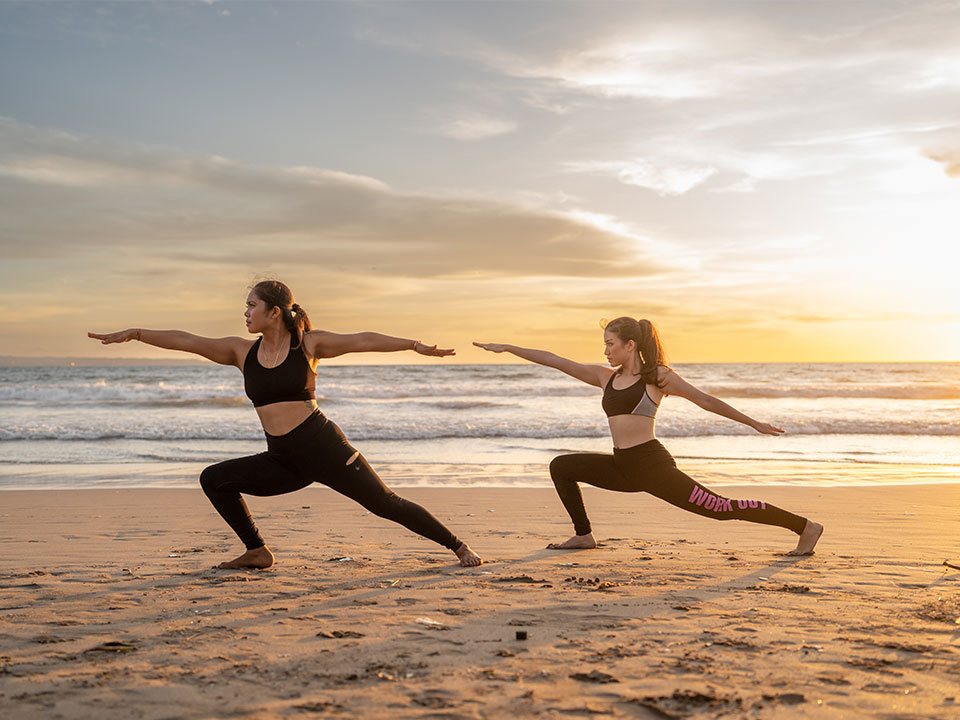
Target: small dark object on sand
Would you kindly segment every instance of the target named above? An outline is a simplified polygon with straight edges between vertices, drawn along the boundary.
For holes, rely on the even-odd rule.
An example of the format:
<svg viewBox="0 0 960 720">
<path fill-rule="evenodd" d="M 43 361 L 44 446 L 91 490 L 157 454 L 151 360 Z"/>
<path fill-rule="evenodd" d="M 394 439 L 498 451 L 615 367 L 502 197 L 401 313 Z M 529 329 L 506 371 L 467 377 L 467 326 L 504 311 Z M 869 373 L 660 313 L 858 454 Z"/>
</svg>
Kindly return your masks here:
<svg viewBox="0 0 960 720">
<path fill-rule="evenodd" d="M 137 647 L 133 644 L 120 641 L 109 641 L 97 646 L 89 649 L 83 652 L 102 652 L 125 653 L 137 651 Z"/>
<path fill-rule="evenodd" d="M 570 675 L 569 677 L 583 682 L 590 682 L 603 684 L 610 683 L 617 683 L 620 681 L 613 676 L 593 669 L 590 673 L 575 673 Z"/>
<path fill-rule="evenodd" d="M 527 640 L 528 636 L 527 631 L 521 631 L 519 630 L 515 632 L 516 640 Z"/>
<path fill-rule="evenodd" d="M 943 565 L 949 568 L 960 570 L 960 563 L 952 563 L 948 560 L 944 560 Z"/>
<path fill-rule="evenodd" d="M 365 636 L 363 634 L 355 631 L 345 631 L 336 630 L 332 631 L 321 631 L 316 634 L 316 637 L 327 638 L 325 639 L 342 638 L 360 638 Z"/>
</svg>

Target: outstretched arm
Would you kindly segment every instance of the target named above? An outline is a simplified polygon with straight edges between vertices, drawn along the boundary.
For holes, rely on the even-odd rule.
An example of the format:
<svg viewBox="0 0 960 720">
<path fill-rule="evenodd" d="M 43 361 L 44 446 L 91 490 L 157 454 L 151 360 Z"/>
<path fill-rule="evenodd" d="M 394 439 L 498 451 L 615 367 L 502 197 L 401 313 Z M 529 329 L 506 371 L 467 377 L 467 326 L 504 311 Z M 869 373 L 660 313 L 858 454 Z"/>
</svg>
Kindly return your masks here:
<svg viewBox="0 0 960 720">
<path fill-rule="evenodd" d="M 668 370 L 661 377 L 661 383 L 660 388 L 668 395 L 675 395 L 686 398 L 703 409 L 749 426 L 758 432 L 771 435 L 779 435 L 784 432 L 781 428 L 755 420 L 734 408 L 725 402 L 698 389 L 683 379 L 679 374 L 672 370 Z M 665 372 L 661 368 L 661 373 Z"/>
<path fill-rule="evenodd" d="M 456 354 L 453 349 L 442 349 L 434 345 L 428 345 L 416 340 L 394 337 L 373 332 L 365 332 L 349 334 L 341 334 L 325 331 L 314 330 L 305 334 L 306 353 L 315 358 L 333 358 L 347 353 L 364 352 L 391 352 L 412 350 L 424 356 L 442 357 Z"/>
<path fill-rule="evenodd" d="M 104 334 L 88 332 L 88 337 L 100 340 L 102 344 L 122 343 L 134 340 L 161 348 L 181 351 L 196 354 L 222 365 L 232 365 L 242 368 L 242 362 L 251 342 L 239 337 L 209 338 L 177 330 L 151 330 L 139 328 L 130 329 Z"/>
<path fill-rule="evenodd" d="M 612 374 L 613 370 L 597 365 L 589 365 L 576 362 L 547 351 L 524 348 L 507 344 L 473 342 L 474 345 L 490 352 L 499 353 L 507 352 L 529 361 L 559 370 L 585 383 L 599 387 L 603 386 Z"/>
</svg>

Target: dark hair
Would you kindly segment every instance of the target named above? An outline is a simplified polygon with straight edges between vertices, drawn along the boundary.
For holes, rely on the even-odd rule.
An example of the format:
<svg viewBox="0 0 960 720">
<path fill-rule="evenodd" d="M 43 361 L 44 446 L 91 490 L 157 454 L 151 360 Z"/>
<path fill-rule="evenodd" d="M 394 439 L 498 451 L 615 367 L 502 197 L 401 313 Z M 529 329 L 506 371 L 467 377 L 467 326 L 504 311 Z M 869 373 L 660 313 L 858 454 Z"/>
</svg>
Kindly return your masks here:
<svg viewBox="0 0 960 720">
<path fill-rule="evenodd" d="M 280 308 L 281 316 L 288 331 L 297 337 L 297 344 L 293 347 L 296 349 L 302 346 L 304 332 L 311 330 L 312 326 L 308 316 L 305 312 L 297 303 L 293 302 L 292 292 L 286 284 L 275 280 L 265 280 L 255 284 L 251 289 L 267 306 L 268 310 L 274 307 Z"/>
<path fill-rule="evenodd" d="M 628 317 L 619 317 L 607 323 L 604 329 L 613 333 L 624 343 L 631 340 L 635 342 L 641 365 L 639 374 L 645 383 L 660 387 L 658 379 L 658 370 L 660 366 L 669 367 L 666 362 L 666 357 L 655 326 L 648 320 L 644 319 L 638 320 Z"/>
</svg>

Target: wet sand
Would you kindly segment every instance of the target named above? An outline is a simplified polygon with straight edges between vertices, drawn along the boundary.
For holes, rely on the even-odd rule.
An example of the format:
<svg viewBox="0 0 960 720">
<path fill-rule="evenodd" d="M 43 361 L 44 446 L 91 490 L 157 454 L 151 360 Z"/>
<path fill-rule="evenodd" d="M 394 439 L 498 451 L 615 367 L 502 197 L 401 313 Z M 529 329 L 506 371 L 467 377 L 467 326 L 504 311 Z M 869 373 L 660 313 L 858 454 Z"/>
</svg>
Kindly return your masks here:
<svg viewBox="0 0 960 720">
<path fill-rule="evenodd" d="M 250 498 L 250 506 L 278 561 L 267 571 L 219 571 L 211 566 L 240 553 L 240 546 L 199 490 L 8 491 L 0 493 L 0 716 L 7 718 L 173 718 L 247 717 L 442 718 L 622 718 L 807 717 L 956 718 L 960 712 L 960 572 L 943 566 L 945 558 L 960 564 L 960 484 L 860 488 L 726 487 L 726 496 L 763 499 L 825 523 L 826 533 L 812 558 L 783 558 L 796 536 L 777 528 L 707 520 L 678 511 L 649 496 L 583 490 L 601 548 L 567 553 L 542 549 L 547 542 L 568 538 L 570 525 L 552 489 L 408 488 L 401 493 L 427 506 L 489 561 L 478 569 L 460 569 L 453 554 L 372 515 L 328 490 L 313 488 L 278 498 Z"/>
</svg>

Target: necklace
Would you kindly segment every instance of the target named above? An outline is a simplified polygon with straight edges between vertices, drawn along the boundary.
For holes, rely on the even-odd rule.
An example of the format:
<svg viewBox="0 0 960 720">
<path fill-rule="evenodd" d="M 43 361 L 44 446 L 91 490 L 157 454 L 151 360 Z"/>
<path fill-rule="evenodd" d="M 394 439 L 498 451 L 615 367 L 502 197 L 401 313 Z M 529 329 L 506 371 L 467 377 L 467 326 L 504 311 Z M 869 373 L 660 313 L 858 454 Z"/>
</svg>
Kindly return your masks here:
<svg viewBox="0 0 960 720">
<path fill-rule="evenodd" d="M 273 361 L 268 369 L 271 369 L 277 367 L 280 356 L 284 349 L 282 343 L 279 348 L 274 357 Z"/>
</svg>

